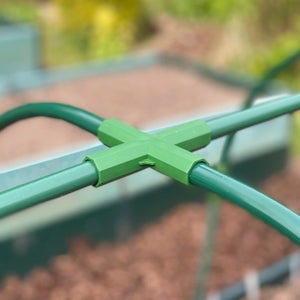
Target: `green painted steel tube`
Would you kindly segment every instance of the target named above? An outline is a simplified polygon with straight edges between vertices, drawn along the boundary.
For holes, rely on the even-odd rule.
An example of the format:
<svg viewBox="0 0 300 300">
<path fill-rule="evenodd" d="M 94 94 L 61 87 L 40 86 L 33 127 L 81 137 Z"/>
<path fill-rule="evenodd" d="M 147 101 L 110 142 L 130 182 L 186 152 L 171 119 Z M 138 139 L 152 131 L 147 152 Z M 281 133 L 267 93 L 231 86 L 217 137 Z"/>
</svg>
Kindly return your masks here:
<svg viewBox="0 0 300 300">
<path fill-rule="evenodd" d="M 197 164 L 192 170 L 190 174 L 190 183 L 203 187 L 211 191 L 228 200 L 234 204 L 241 207 L 290 238 L 291 240 L 300 245 L 300 216 L 294 212 L 278 202 L 256 190 L 234 179 L 219 172 L 204 164 Z"/>
<path fill-rule="evenodd" d="M 229 114 L 207 121 L 207 125 L 210 127 L 212 134 L 212 139 L 227 135 L 234 132 L 251 126 L 271 119 L 300 109 L 300 94 L 295 94 L 297 95 L 288 96 L 280 98 L 275 100 L 260 104 L 248 109 L 236 112 Z"/>
<path fill-rule="evenodd" d="M 274 78 L 284 71 L 293 64 L 300 58 L 300 51 L 298 48 L 294 53 L 282 60 L 277 64 L 269 69 L 267 71 L 261 79 L 251 88 L 249 93 L 243 106 L 242 105 L 242 109 L 246 109 L 253 105 L 253 103 L 256 97 L 267 89 L 271 84 Z M 228 160 L 229 153 L 232 143 L 234 139 L 234 134 L 230 134 L 226 139 L 223 149 L 220 161 L 222 165 L 226 164 Z"/>
<path fill-rule="evenodd" d="M 97 131 L 103 119 L 100 117 L 87 111 L 72 106 L 59 103 L 46 102 L 44 103 L 32 103 L 17 107 L 4 113 L 5 114 L 0 115 L 0 130 L 3 129 L 9 125 L 21 120 L 34 117 L 42 116 L 60 119 L 64 120 L 77 126 L 97 136 Z"/>
<path fill-rule="evenodd" d="M 224 196 L 224 192 L 228 190 L 220 178 L 227 178 L 227 184 L 231 179 L 234 184 L 228 193 L 230 200 L 268 222 L 271 225 L 285 233 L 299 242 L 299 237 L 291 234 L 293 228 L 289 227 L 298 223 L 298 234 L 300 229 L 299 216 L 298 216 L 283 206 L 266 196 L 216 171 L 201 165 L 201 168 L 193 169 L 190 178 L 192 183 L 194 178 L 198 178 L 200 184 L 203 180 L 203 186 L 211 190 Z M 97 172 L 92 165 L 86 163 L 76 167 L 68 169 L 1 193 L 0 196 L 0 215 L 5 215 L 21 209 L 49 199 L 57 197 L 85 186 L 94 184 L 97 180 Z M 268 102 L 254 107 L 245 111 L 236 112 L 207 122 L 212 132 L 212 138 L 216 138 L 227 134 L 281 115 L 287 113 L 289 113 L 300 108 L 300 95 L 295 95 Z M 266 202 L 252 200 L 256 192 L 260 200 L 266 199 Z M 278 214 L 278 211 L 292 217 L 287 220 L 283 215 Z M 204 176 L 196 176 L 202 169 L 203 171 Z M 288 229 L 284 230 L 286 221 Z M 248 195 L 247 189 L 253 193 Z M 233 191 L 237 193 L 235 199 Z M 241 193 L 237 186 L 241 187 Z M 272 211 L 272 207 L 277 208 Z"/>
<path fill-rule="evenodd" d="M 74 191 L 87 186 L 95 184 L 97 182 L 98 178 L 97 172 L 93 164 L 89 162 L 85 162 L 78 165 L 44 177 L 31 182 L 11 189 L 4 192 L 0 193 L 0 216 L 2 217 L 45 201 Z"/>
<path fill-rule="evenodd" d="M 213 139 L 223 136 L 242 129 L 268 120 L 293 111 L 300 109 L 300 94 L 289 96 L 258 105 L 250 109 L 233 113 L 207 121 L 207 123 L 211 130 Z M 0 130 L 13 123 L 23 119 L 40 116 L 44 116 L 61 119 L 71 123 L 92 133 L 93 134 L 97 135 L 97 131 L 103 120 L 103 118 L 81 109 L 68 105 L 57 103 L 31 103 L 11 110 L 5 113 L 0 116 Z"/>
</svg>

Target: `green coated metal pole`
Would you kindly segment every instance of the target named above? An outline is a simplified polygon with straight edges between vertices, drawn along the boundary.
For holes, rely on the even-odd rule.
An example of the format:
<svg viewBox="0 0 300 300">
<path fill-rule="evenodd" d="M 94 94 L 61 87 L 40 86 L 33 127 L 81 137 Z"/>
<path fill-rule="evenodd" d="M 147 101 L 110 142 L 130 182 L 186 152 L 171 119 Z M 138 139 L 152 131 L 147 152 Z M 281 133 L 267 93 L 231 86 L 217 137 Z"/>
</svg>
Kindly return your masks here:
<svg viewBox="0 0 300 300">
<path fill-rule="evenodd" d="M 280 116 L 289 113 L 291 113 L 299 109 L 300 109 L 300 93 L 295 95 L 287 96 L 285 97 L 257 105 L 251 108 L 242 111 L 234 112 L 230 114 L 225 115 L 212 120 L 207 121 L 207 125 L 210 127 L 212 135 L 212 139 L 227 135 L 234 132 L 251 126 Z"/>
<path fill-rule="evenodd" d="M 103 120 L 103 118 L 84 110 L 80 109 L 76 107 L 59 103 L 49 102 L 44 103 L 32 103 L 21 106 L 8 111 L 0 116 L 0 130 L 18 121 L 29 118 L 35 117 L 42 116 L 60 119 L 64 120 L 77 126 L 97 136 L 97 131 Z"/>
<path fill-rule="evenodd" d="M 207 123 L 211 130 L 213 139 L 223 136 L 242 129 L 268 120 L 293 111 L 300 109 L 300 94 L 285 97 L 255 106 L 253 108 L 242 111 L 234 112 L 230 114 L 207 121 Z M 71 106 L 58 103 L 33 103 L 18 107 L 5 113 L 0 116 L 0 130 L 17 121 L 31 117 L 44 116 L 62 119 L 88 131 L 96 135 L 99 127 L 103 120 L 103 118 L 78 108 Z"/>
<path fill-rule="evenodd" d="M 204 164 L 197 164 L 190 173 L 190 183 L 203 187 L 223 197 L 236 205 L 241 207 L 262 220 L 288 237 L 300 246 L 300 216 L 294 212 L 278 202 L 256 190 L 230 177 L 223 174 Z"/>
<path fill-rule="evenodd" d="M 265 91 L 276 77 L 283 72 L 297 61 L 300 57 L 300 51 L 298 48 L 296 51 L 284 59 L 274 66 L 267 70 L 262 79 L 257 82 L 255 86 L 251 89 L 243 106 L 242 109 L 247 109 L 251 107 L 256 97 L 260 94 Z M 223 149 L 220 161 L 222 165 L 226 164 L 228 160 L 229 153 L 232 143 L 234 139 L 234 134 L 230 134 L 226 139 Z"/>
<path fill-rule="evenodd" d="M 20 186 L 1 193 L 0 196 L 0 212 L 2 208 L 4 213 L 8 214 L 15 211 L 49 199 L 57 197 L 85 186 L 95 184 L 98 178 L 94 167 L 86 163 L 73 168 L 67 169 L 63 171 Z M 258 105 L 245 111 L 240 111 L 206 122 L 210 128 L 212 133 L 212 138 L 216 138 L 230 133 L 279 116 L 283 114 L 292 112 L 300 108 L 300 95 L 295 95 Z M 247 200 L 248 195 L 243 193 L 243 197 Z M 89 173 L 82 172 L 83 168 Z M 215 190 L 219 187 L 215 184 Z M 255 205 L 260 203 L 255 203 Z"/>
<path fill-rule="evenodd" d="M 11 189 L 4 192 L 0 193 L 0 217 L 2 217 L 37 204 L 74 191 L 87 186 L 95 184 L 97 182 L 98 178 L 97 172 L 93 164 L 89 162 L 85 162 L 78 165 L 44 177 L 31 182 Z"/>
</svg>

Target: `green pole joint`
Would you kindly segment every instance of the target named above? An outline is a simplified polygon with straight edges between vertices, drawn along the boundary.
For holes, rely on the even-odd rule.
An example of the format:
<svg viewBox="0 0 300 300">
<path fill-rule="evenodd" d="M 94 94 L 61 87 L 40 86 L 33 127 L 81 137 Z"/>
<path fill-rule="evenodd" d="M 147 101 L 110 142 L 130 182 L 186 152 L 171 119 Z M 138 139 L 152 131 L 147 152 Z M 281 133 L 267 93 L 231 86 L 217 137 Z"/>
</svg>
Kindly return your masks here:
<svg viewBox="0 0 300 300">
<path fill-rule="evenodd" d="M 170 128 L 164 130 L 154 134 L 147 134 L 129 125 L 115 119 L 109 119 L 102 122 L 98 130 L 98 137 L 103 143 L 112 148 L 89 155 L 84 159 L 94 163 L 98 173 L 98 179 L 97 186 L 138 171 L 146 167 L 150 167 L 189 186 L 189 173 L 195 164 L 201 162 L 207 163 L 205 160 L 186 150 L 193 150 L 201 148 L 209 144 L 211 137 L 211 133 L 210 129 L 204 121 L 196 120 Z"/>
</svg>

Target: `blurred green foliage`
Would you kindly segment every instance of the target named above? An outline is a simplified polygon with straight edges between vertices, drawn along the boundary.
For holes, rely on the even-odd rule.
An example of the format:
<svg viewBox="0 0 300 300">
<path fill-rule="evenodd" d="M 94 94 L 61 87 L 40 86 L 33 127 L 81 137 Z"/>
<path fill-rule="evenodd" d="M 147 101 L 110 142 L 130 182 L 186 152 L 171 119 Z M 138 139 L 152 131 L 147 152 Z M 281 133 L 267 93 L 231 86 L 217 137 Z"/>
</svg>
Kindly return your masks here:
<svg viewBox="0 0 300 300">
<path fill-rule="evenodd" d="M 156 10 L 160 10 L 171 14 L 176 17 L 184 19 L 212 19 L 218 21 L 223 21 L 229 18 L 233 15 L 238 12 L 238 10 L 247 6 L 248 6 L 246 1 L 234 0 L 212 0 L 214 1 L 208 0 L 149 0 L 147 2 L 149 6 L 155 7 Z"/>
<path fill-rule="evenodd" d="M 13 0 L 1 0 L 0 5 L 0 22 L 3 23 L 16 23 L 35 22 L 39 20 L 38 10 L 36 5 L 35 3 L 31 1 Z"/>
<path fill-rule="evenodd" d="M 291 144 L 291 154 L 297 156 L 299 156 L 300 154 L 300 138 L 299 140 L 300 132 L 300 117 L 299 113 L 295 113 L 293 117 L 293 126 Z"/>
<path fill-rule="evenodd" d="M 45 0 L 41 1 L 33 0 L 0 0 L 0 23 L 4 24 L 9 23 L 18 23 L 33 22 L 38 23 L 39 27 L 42 31 L 42 38 L 44 65 L 50 66 L 74 63 L 92 59 L 105 58 L 127 52 L 136 40 L 140 38 L 148 28 L 149 24 L 146 10 L 140 0 Z"/>
<path fill-rule="evenodd" d="M 300 1 L 296 0 L 278 0 L 274 1 L 268 0 L 255 0 L 256 4 L 252 13 L 246 19 L 246 28 L 248 28 L 252 48 L 244 56 L 245 59 L 239 64 L 243 64 L 248 72 L 256 75 L 260 75 L 265 72 L 268 68 L 276 64 L 286 57 L 300 48 L 300 20 L 298 17 L 300 10 Z M 296 63 L 278 77 L 294 88 L 300 88 L 300 82 L 298 78 L 300 67 L 300 63 Z"/>
<path fill-rule="evenodd" d="M 247 71 L 251 73 L 256 75 L 260 75 L 264 73 L 266 69 L 274 65 L 300 48 L 299 37 L 300 32 L 294 31 L 296 32 L 291 32 L 280 35 L 273 41 L 271 41 L 269 45 L 263 47 L 253 55 L 249 55 L 249 61 L 246 65 L 247 67 Z M 279 75 L 279 79 L 283 80 L 291 87 L 296 88 L 294 89 L 300 88 L 300 83 L 298 74 L 300 70 L 300 63 L 298 62 L 294 64 L 281 74 Z"/>
<path fill-rule="evenodd" d="M 270 67 L 286 57 L 300 47 L 300 19 L 298 18 L 300 11 L 300 0 L 254 0 L 250 1 L 230 0 L 187 0 L 183 1 L 179 0 L 146 0 L 148 4 L 156 9 L 172 15 L 180 19 L 188 19 L 202 22 L 206 20 L 218 24 L 225 37 L 222 41 L 226 43 L 226 34 L 228 37 L 228 43 L 232 43 L 230 36 L 235 34 L 239 36 L 238 40 L 245 45 L 238 45 L 239 53 L 233 51 L 231 56 L 227 54 L 225 59 L 227 66 L 234 68 L 242 69 L 245 73 L 251 73 L 257 75 L 261 75 Z M 298 73 L 300 64 L 296 64 L 283 74 L 279 78 L 287 81 L 294 87 L 300 87 L 299 80 L 296 78 Z M 219 45 L 220 48 L 224 48 L 228 45 Z"/>
<path fill-rule="evenodd" d="M 64 50 L 61 56 L 65 63 L 76 62 L 74 61 L 98 58 L 104 58 L 124 53 L 129 50 L 147 19 L 141 4 L 140 0 L 52 0 L 53 4 L 57 6 L 58 10 L 58 17 L 56 22 L 47 36 L 52 36 L 51 41 L 56 35 L 56 42 L 48 45 L 48 54 L 54 53 L 56 47 Z M 70 52 L 67 57 L 66 52 Z"/>
<path fill-rule="evenodd" d="M 232 41 L 229 37 L 237 33 L 233 43 L 240 42 L 236 51 L 228 54 L 224 52 L 224 60 L 229 67 L 241 69 L 246 73 L 261 75 L 265 70 L 279 61 L 299 47 L 300 23 L 298 16 L 300 9 L 300 0 L 254 0 L 250 1 L 230 0 L 111 0 L 0 0 L 0 19 L 13 22 L 39 22 L 43 31 L 44 56 L 46 65 L 53 65 L 66 64 L 94 58 L 104 58 L 129 51 L 137 40 L 147 32 L 151 20 L 157 14 L 166 13 L 181 20 L 185 19 L 202 22 L 208 21 L 217 25 L 223 33 L 222 43 L 228 43 L 227 47 L 219 46 L 220 50 L 230 48 Z M 290 68 L 281 78 L 287 81 L 295 87 L 300 87 L 297 76 L 300 64 Z M 49 14 L 56 14 L 47 20 L 48 8 L 44 9 L 47 5 L 55 9 Z M 215 59 L 212 55 L 211 62 Z"/>
</svg>

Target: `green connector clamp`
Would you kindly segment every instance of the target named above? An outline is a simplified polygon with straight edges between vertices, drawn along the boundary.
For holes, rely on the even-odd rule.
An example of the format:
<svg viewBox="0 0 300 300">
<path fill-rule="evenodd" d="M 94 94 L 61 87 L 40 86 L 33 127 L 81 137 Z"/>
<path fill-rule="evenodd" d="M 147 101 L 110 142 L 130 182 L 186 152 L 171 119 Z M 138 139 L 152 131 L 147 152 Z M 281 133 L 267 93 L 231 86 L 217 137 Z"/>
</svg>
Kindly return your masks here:
<svg viewBox="0 0 300 300">
<path fill-rule="evenodd" d="M 189 172 L 196 163 L 201 162 L 207 163 L 206 161 L 190 151 L 206 146 L 211 141 L 211 133 L 209 128 L 205 122 L 199 120 L 193 121 L 170 128 L 164 130 L 154 134 L 147 134 L 129 125 L 114 119 L 109 119 L 102 122 L 98 130 L 98 137 L 103 143 L 112 148 L 86 156 L 85 160 L 93 162 L 98 172 L 98 181 L 96 187 L 100 185 L 140 170 L 146 167 L 150 167 L 166 175 L 187 185 L 189 184 Z"/>
</svg>

